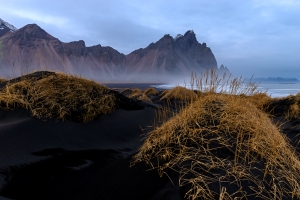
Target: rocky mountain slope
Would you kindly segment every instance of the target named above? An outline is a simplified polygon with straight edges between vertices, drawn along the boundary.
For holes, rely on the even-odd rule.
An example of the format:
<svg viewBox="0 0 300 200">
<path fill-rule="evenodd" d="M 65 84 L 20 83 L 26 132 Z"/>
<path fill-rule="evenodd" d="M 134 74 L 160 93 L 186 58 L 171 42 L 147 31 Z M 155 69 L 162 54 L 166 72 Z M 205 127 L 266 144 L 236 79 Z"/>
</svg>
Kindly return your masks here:
<svg viewBox="0 0 300 200">
<path fill-rule="evenodd" d="M 201 44 L 197 42 L 196 36 L 194 32 L 190 30 L 183 35 L 178 35 L 174 38 L 167 34 L 158 41 L 156 43 L 152 43 L 147 47 L 143 49 L 139 49 L 134 51 L 128 55 L 126 55 L 126 72 L 132 74 L 141 74 L 139 73 L 156 74 L 157 76 L 164 75 L 189 75 L 193 72 L 198 72 L 203 71 L 207 69 L 218 69 L 216 60 L 211 50 L 205 43 Z"/>
<path fill-rule="evenodd" d="M 36 24 L 29 24 L 20 29 L 1 37 L 3 58 L 1 64 L 5 70 L 4 74 L 11 75 L 17 75 L 20 73 L 30 72 L 34 70 L 49 70 L 62 71 L 68 73 L 73 73 L 80 74 L 84 76 L 88 76 L 92 78 L 103 74 L 111 79 L 124 68 L 125 62 L 125 55 L 122 54 L 110 47 L 103 47 L 100 45 L 89 47 L 88 48 L 82 40 L 68 43 L 65 43 L 47 33 Z"/>
<path fill-rule="evenodd" d="M 199 44 L 193 31 L 188 31 L 183 35 L 178 35 L 174 38 L 167 34 L 155 43 L 151 43 L 148 47 L 136 50 L 127 55 L 125 55 L 110 47 L 103 47 L 100 45 L 90 47 L 86 47 L 85 42 L 81 40 L 67 43 L 63 42 L 49 34 L 36 24 L 30 24 L 18 29 L 1 20 L 0 45 L 0 72 L 1 76 L 17 76 L 23 73 L 31 72 L 35 70 L 52 70 L 81 75 L 90 78 L 103 81 L 125 81 L 130 82 L 142 81 L 146 82 L 153 81 L 163 81 L 163 78 L 173 78 L 177 76 L 189 75 L 193 72 L 199 72 L 208 69 L 222 70 L 218 69 L 216 60 L 211 50 L 205 43 Z"/>
</svg>

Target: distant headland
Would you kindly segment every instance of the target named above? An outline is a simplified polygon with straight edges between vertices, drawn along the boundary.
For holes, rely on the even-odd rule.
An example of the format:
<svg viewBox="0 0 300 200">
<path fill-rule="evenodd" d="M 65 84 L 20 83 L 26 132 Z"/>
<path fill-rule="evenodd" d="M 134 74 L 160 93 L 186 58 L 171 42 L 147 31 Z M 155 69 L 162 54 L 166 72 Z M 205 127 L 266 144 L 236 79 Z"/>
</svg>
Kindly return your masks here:
<svg viewBox="0 0 300 200">
<path fill-rule="evenodd" d="M 290 82 L 288 83 L 300 82 L 297 78 L 290 78 L 274 77 L 270 77 L 266 78 L 254 78 L 253 81 L 258 82 L 281 82 L 285 83 Z"/>
</svg>

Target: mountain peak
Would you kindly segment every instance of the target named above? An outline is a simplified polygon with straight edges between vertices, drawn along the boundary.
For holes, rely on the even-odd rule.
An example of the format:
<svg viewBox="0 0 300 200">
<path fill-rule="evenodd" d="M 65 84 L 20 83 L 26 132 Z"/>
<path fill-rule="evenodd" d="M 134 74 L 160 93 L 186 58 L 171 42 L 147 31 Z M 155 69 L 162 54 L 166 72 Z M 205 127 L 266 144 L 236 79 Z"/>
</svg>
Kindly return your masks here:
<svg viewBox="0 0 300 200">
<path fill-rule="evenodd" d="M 195 36 L 195 34 L 193 30 L 188 30 L 184 35 L 185 37 L 189 35 L 194 36 Z"/>
<path fill-rule="evenodd" d="M 197 42 L 196 36 L 193 30 L 188 30 L 183 36 L 180 34 L 177 35 L 175 39 L 175 42 L 180 49 L 184 52 L 185 52 L 193 46 L 197 46 L 198 44 L 198 40 Z"/>
<path fill-rule="evenodd" d="M 174 39 L 175 41 L 184 36 L 180 34 L 177 34 L 176 38 L 175 36 Z"/>
<path fill-rule="evenodd" d="M 195 34 L 193 30 L 188 30 L 185 34 L 185 35 L 188 34 Z"/>
<path fill-rule="evenodd" d="M 37 39 L 41 39 L 48 40 L 54 39 L 54 37 L 49 34 L 44 30 L 41 28 L 36 24 L 29 24 L 21 28 L 14 32 L 13 33 L 11 37 L 12 37 L 13 41 L 21 40 L 22 41 L 33 41 Z"/>
<path fill-rule="evenodd" d="M 159 41 L 154 44 L 157 45 L 158 45 L 159 49 L 168 49 L 173 48 L 174 44 L 174 40 L 173 37 L 168 34 L 165 34 Z"/>
<path fill-rule="evenodd" d="M 171 37 L 170 34 L 166 34 L 163 36 L 164 37 L 160 39 L 173 39 L 172 35 Z"/>
<path fill-rule="evenodd" d="M 18 30 L 20 31 L 27 32 L 25 33 L 31 34 L 35 34 L 37 33 L 50 35 L 48 33 L 36 24 L 29 24 L 25 26 Z"/>
</svg>

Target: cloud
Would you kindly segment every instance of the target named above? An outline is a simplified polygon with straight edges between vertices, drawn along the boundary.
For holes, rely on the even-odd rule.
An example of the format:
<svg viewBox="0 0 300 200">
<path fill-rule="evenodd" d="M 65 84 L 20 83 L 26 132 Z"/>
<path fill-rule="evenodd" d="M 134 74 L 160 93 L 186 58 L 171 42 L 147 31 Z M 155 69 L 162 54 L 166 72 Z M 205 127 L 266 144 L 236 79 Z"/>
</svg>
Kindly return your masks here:
<svg viewBox="0 0 300 200">
<path fill-rule="evenodd" d="M 300 6 L 300 2 L 297 0 L 262 0 L 264 1 L 260 0 L 256 0 L 254 1 L 256 6 L 280 6 L 291 7 Z"/>
<path fill-rule="evenodd" d="M 20 10 L 13 10 L 12 13 L 13 14 L 20 17 L 29 19 L 38 22 L 36 23 L 41 22 L 47 24 L 55 25 L 56 26 L 61 27 L 65 26 L 68 22 L 69 21 L 65 18 L 57 16 L 50 15 L 46 15 L 41 13 L 28 11 Z"/>
<path fill-rule="evenodd" d="M 28 19 L 36 23 L 43 22 L 41 23 L 47 24 L 54 25 L 61 28 L 67 24 L 68 23 L 68 19 L 64 17 L 59 16 L 49 13 L 45 13 L 37 11 L 37 10 L 25 8 L 24 9 L 16 7 L 12 7 L 4 4 L 4 6 L 1 5 L 0 11 L 12 16 L 17 17 L 24 19 Z"/>
</svg>

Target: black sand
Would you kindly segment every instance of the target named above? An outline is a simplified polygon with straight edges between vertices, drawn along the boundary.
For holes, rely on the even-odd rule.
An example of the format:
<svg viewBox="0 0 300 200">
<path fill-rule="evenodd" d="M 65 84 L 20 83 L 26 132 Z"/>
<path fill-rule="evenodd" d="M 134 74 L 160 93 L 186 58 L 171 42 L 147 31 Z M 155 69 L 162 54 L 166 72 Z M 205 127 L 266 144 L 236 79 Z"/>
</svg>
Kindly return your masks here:
<svg viewBox="0 0 300 200">
<path fill-rule="evenodd" d="M 88 123 L 81 123 L 48 119 L 44 121 L 32 117 L 27 110 L 19 108 L 12 111 L 0 110 L 0 193 L 0 197 L 12 199 L 132 199 L 183 199 L 186 188 L 178 188 L 178 175 L 173 172 L 168 173 L 174 184 L 174 186 L 167 176 L 159 177 L 156 170 L 148 170 L 149 167 L 141 163 L 130 168 L 132 157 L 143 143 L 143 134 L 147 133 L 155 118 L 156 106 L 164 102 L 156 101 L 152 104 L 123 100 L 123 106 L 107 116 L 99 117 Z M 300 128 L 297 121 L 284 125 L 284 131 L 292 141 L 293 145 L 298 145 Z M 114 88 L 135 88 L 146 89 L 151 85 L 132 85 L 106 85 Z M 277 116 L 276 120 L 280 121 L 282 116 L 281 109 L 274 111 Z"/>
</svg>

